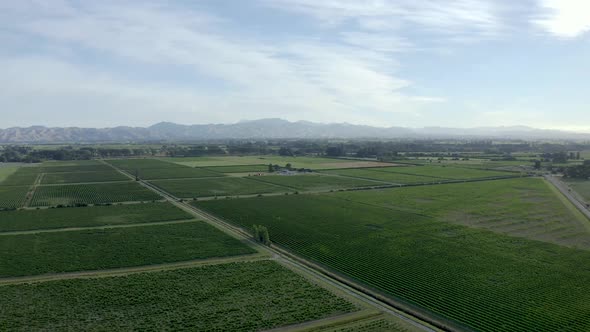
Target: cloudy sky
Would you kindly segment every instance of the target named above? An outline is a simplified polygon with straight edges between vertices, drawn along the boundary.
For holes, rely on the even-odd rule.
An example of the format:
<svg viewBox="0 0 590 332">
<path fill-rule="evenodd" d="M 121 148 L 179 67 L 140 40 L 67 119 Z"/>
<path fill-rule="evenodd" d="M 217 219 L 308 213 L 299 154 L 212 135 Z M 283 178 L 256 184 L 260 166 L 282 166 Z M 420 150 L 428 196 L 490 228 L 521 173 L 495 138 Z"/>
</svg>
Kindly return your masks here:
<svg viewBox="0 0 590 332">
<path fill-rule="evenodd" d="M 462 127 L 516 125 L 590 131 L 590 1 L 584 0 L 354 0 L 228 0 L 130 1 L 0 0 L 0 128 L 35 125 L 104 127 L 119 125 L 145 126 L 161 121 L 184 123 L 231 123 L 246 119 L 277 118 L 323 122 L 344 122 L 382 126 L 443 126 Z"/>
</svg>

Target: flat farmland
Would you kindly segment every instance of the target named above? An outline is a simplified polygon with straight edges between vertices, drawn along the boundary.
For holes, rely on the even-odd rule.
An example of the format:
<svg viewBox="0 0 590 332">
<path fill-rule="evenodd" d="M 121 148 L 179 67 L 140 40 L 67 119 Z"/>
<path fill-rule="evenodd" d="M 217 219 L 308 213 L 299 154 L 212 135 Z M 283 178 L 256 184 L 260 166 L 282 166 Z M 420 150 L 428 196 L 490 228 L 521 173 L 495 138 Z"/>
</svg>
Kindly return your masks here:
<svg viewBox="0 0 590 332">
<path fill-rule="evenodd" d="M 3 254 L 3 258 L 0 262 L 0 277 L 23 276 L 86 270 L 95 270 L 156 264 L 255 253 L 254 249 L 212 227 L 203 221 L 185 222 L 185 223 L 117 228 L 93 229 L 87 230 L 0 236 L 0 250 Z"/>
<path fill-rule="evenodd" d="M 445 166 L 415 166 L 413 167 L 396 167 L 378 168 L 374 171 L 385 172 L 389 172 L 413 175 L 432 177 L 442 179 L 460 180 L 489 178 L 507 176 L 517 176 L 520 174 L 507 172 L 482 170 L 471 168 L 464 168 Z"/>
<path fill-rule="evenodd" d="M 156 159 L 114 159 L 112 160 L 107 160 L 108 163 L 112 165 L 127 171 L 132 172 L 136 170 L 140 170 L 154 168 L 158 169 L 173 168 L 182 168 L 186 166 L 177 164 Z"/>
<path fill-rule="evenodd" d="M 130 179 L 117 171 L 111 169 L 107 171 L 93 172 L 71 172 L 51 173 L 47 173 L 43 175 L 42 179 L 41 184 L 52 184 L 75 183 L 100 182 L 119 181 L 127 181 Z"/>
<path fill-rule="evenodd" d="M 252 172 L 250 173 L 264 172 L 268 172 L 268 165 L 236 165 L 232 166 L 218 166 L 206 167 L 205 169 L 216 172 L 223 173 L 245 173 Z"/>
<path fill-rule="evenodd" d="M 124 276 L 87 279 L 62 280 L 40 283 L 0 286 L 0 329 L 14 331 L 49 330 L 102 330 L 106 331 L 141 330 L 239 331 L 259 331 L 347 313 L 358 310 L 355 306 L 271 261 L 225 264 L 158 272 L 133 274 Z"/>
<path fill-rule="evenodd" d="M 57 167 L 66 166 L 91 166 L 104 165 L 101 161 L 97 160 L 70 160 L 66 161 L 46 161 L 41 164 L 42 167 L 46 167 L 59 166 Z"/>
<path fill-rule="evenodd" d="M 31 206 L 49 206 L 64 205 L 87 204 L 98 204 L 119 202 L 132 201 L 142 201 L 161 200 L 160 196 L 134 182 L 122 182 L 118 183 L 98 184 L 81 184 L 63 185 L 39 186 L 36 190 L 33 197 Z"/>
<path fill-rule="evenodd" d="M 338 193 L 337 198 L 428 216 L 441 221 L 490 230 L 495 232 L 568 246 L 590 249 L 590 222 L 569 203 L 560 200 L 548 183 L 541 179 L 531 178 L 517 178 L 512 179 L 478 182 L 402 188 L 385 190 L 376 190 L 368 192 Z"/>
<path fill-rule="evenodd" d="M 16 208 L 22 207 L 25 201 L 26 195 L 29 190 L 29 186 L 0 186 L 0 209 L 5 208 L 11 209 Z"/>
<path fill-rule="evenodd" d="M 482 229 L 444 222 L 432 216 L 373 205 L 365 201 L 373 191 L 328 194 L 280 196 L 232 200 L 195 202 L 194 204 L 249 230 L 254 223 L 267 226 L 273 242 L 364 284 L 418 310 L 427 310 L 430 314 L 458 325 L 481 331 L 529 331 L 533 330 L 554 331 L 583 331 L 590 329 L 590 293 L 584 291 L 590 282 L 590 271 L 584 263 L 590 261 L 590 251 L 571 248 L 550 243 L 509 236 Z M 400 191 L 398 198 L 410 188 L 382 190 L 381 195 Z M 453 194 L 452 186 L 442 185 L 446 187 L 447 194 Z M 362 194 L 357 203 L 356 194 Z"/>
<path fill-rule="evenodd" d="M 284 166 L 289 163 L 295 168 L 322 169 L 357 167 L 368 167 L 391 166 L 393 164 L 370 161 L 348 160 L 343 159 L 312 157 L 285 157 L 273 155 L 271 156 L 231 156 L 209 157 L 170 158 L 162 159 L 167 161 L 188 166 L 195 167 L 228 166 L 232 166 L 270 164 Z"/>
<path fill-rule="evenodd" d="M 142 179 L 150 180 L 157 179 L 163 179 L 186 178 L 197 178 L 216 177 L 220 177 L 225 175 L 223 174 L 199 168 L 179 167 L 177 168 L 147 168 L 138 170 L 137 175 Z M 137 173 L 131 171 L 130 173 L 134 175 Z"/>
<path fill-rule="evenodd" d="M 325 175 L 311 174 L 307 174 L 303 175 L 270 175 L 253 177 L 255 180 L 283 186 L 299 190 L 325 190 L 368 187 L 383 185 L 385 184 L 383 183 L 361 179 Z"/>
<path fill-rule="evenodd" d="M 0 186 L 29 186 L 33 184 L 36 180 L 39 174 L 38 172 L 38 168 L 34 167 L 21 167 L 12 173 L 6 176 L 4 180 L 0 182 Z"/>
<path fill-rule="evenodd" d="M 330 174 L 332 174 L 357 178 L 366 179 L 385 182 L 391 184 L 421 184 L 439 182 L 440 179 L 429 177 L 405 174 L 401 173 L 387 172 L 379 172 L 374 169 L 342 169 L 338 170 L 331 170 L 321 171 Z"/>
<path fill-rule="evenodd" d="M 13 166 L 1 165 L 0 163 L 0 186 L 4 180 L 9 176 L 15 172 L 18 168 L 18 166 Z"/>
<path fill-rule="evenodd" d="M 226 177 L 222 178 L 185 179 L 181 180 L 165 180 L 149 181 L 153 184 L 172 194 L 177 197 L 186 198 L 201 197 L 224 196 L 256 194 L 291 191 L 287 188 L 283 188 L 253 180 L 247 178 L 231 177 Z"/>
<path fill-rule="evenodd" d="M 134 204 L 130 204 L 107 206 L 98 206 L 55 209 L 8 211 L 0 213 L 0 232 L 39 230 L 76 227 L 108 226 L 130 224 L 192 219 L 192 216 L 180 209 L 167 202 L 155 202 L 157 203 Z"/>
<path fill-rule="evenodd" d="M 82 172 L 108 172 L 114 170 L 110 166 L 103 164 L 79 165 L 68 165 L 52 164 L 52 166 L 43 166 L 39 167 L 39 172 L 46 173 Z"/>
</svg>

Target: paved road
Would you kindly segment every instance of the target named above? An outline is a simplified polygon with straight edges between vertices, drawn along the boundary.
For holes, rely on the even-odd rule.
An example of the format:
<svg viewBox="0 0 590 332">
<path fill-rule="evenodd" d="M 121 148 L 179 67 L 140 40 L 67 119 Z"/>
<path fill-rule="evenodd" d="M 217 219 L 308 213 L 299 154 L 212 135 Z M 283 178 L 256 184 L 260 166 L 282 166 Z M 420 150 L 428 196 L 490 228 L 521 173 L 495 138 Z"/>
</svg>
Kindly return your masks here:
<svg viewBox="0 0 590 332">
<path fill-rule="evenodd" d="M 544 175 L 545 179 L 555 186 L 565 197 L 589 219 L 590 219 L 590 211 L 586 205 L 578 200 L 566 185 L 557 178 L 551 175 Z"/>
</svg>

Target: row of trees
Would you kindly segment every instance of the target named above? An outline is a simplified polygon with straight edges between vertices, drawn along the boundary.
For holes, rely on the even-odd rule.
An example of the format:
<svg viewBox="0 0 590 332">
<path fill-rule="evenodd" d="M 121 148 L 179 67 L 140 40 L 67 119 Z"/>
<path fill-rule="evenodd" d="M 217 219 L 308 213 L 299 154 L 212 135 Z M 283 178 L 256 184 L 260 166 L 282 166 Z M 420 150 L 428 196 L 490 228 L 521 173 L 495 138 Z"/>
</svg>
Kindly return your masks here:
<svg viewBox="0 0 590 332">
<path fill-rule="evenodd" d="M 568 167 L 563 170 L 564 176 L 571 178 L 582 179 L 590 179 L 590 160 L 586 160 L 583 165 L 579 165 Z"/>
</svg>

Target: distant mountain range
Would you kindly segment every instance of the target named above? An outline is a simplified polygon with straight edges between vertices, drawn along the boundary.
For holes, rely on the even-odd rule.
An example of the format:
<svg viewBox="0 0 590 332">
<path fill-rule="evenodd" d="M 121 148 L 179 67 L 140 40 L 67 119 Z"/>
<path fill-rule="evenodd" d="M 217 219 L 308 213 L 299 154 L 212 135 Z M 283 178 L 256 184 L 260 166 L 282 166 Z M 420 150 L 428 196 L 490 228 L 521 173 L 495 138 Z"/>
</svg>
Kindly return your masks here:
<svg viewBox="0 0 590 332">
<path fill-rule="evenodd" d="M 262 120 L 244 121 L 232 124 L 185 125 L 166 122 L 162 122 L 146 128 L 140 127 L 87 128 L 70 127 L 62 128 L 51 128 L 40 126 L 34 126 L 26 128 L 17 127 L 4 129 L 0 129 L 0 143 L 74 143 L 119 142 L 176 141 L 188 141 L 226 139 L 233 139 L 322 138 L 342 138 L 346 139 L 357 138 L 392 139 L 409 138 L 489 138 L 524 139 L 553 139 L 590 140 L 590 134 L 553 130 L 537 129 L 523 126 L 470 128 L 466 129 L 434 127 L 416 128 L 394 127 L 383 128 L 343 123 L 323 124 L 304 121 L 291 122 L 280 119 L 260 119 Z"/>
</svg>

